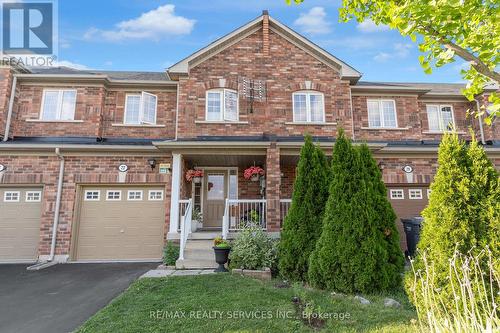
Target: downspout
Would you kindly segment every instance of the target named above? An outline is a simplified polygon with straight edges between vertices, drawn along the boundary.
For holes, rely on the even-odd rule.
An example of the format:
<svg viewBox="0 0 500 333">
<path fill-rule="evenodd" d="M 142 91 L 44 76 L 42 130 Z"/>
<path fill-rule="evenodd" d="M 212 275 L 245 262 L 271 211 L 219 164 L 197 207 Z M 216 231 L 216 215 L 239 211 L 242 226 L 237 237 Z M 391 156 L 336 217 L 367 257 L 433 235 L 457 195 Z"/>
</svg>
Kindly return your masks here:
<svg viewBox="0 0 500 333">
<path fill-rule="evenodd" d="M 60 164 L 58 181 L 57 188 L 55 208 L 53 223 L 53 227 L 52 234 L 50 254 L 48 261 L 53 261 L 55 256 L 55 252 L 57 233 L 61 200 L 63 183 L 64 172 L 65 162 L 64 156 L 60 152 L 60 148 L 56 148 L 55 151 L 56 156 L 60 159 Z"/>
<path fill-rule="evenodd" d="M 351 122 L 352 138 L 353 143 L 355 140 L 355 130 L 354 121 L 353 104 L 352 97 L 351 86 L 349 86 L 349 94 L 350 102 L 351 118 Z"/>
<path fill-rule="evenodd" d="M 486 144 L 484 131 L 483 124 L 482 115 L 480 115 L 478 116 L 479 122 L 480 132 L 481 142 L 484 146 Z M 478 114 L 480 110 L 480 105 L 478 100 L 476 98 L 476 103 Z"/>
<path fill-rule="evenodd" d="M 3 141 L 4 142 L 8 141 L 9 135 L 12 116 L 13 107 L 14 103 L 16 89 L 17 81 L 17 77 L 18 76 L 14 75 L 12 83 L 11 93 L 8 108 L 8 112 L 7 116 Z"/>
<path fill-rule="evenodd" d="M 177 97 L 176 104 L 176 112 L 175 129 L 175 141 L 177 141 L 178 137 L 178 128 L 179 110 L 179 101 L 180 91 L 179 93 L 180 87 L 180 77 L 179 80 L 177 84 L 177 94 L 176 99 Z"/>
</svg>

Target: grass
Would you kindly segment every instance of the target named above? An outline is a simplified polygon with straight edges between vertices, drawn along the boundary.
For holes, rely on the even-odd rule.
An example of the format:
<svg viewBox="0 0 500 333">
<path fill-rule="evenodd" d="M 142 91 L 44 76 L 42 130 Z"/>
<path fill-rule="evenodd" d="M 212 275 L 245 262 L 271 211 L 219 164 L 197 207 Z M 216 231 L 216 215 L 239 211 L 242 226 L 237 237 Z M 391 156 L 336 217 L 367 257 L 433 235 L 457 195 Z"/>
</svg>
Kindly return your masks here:
<svg viewBox="0 0 500 333">
<path fill-rule="evenodd" d="M 128 290 L 91 318 L 77 331 L 81 333 L 94 332 L 281 332 L 311 332 L 315 331 L 298 319 L 292 298 L 299 295 L 308 302 L 313 302 L 316 312 L 324 314 L 329 313 L 332 318 L 327 320 L 326 325 L 321 331 L 328 332 L 417 332 L 417 325 L 409 323 L 417 317 L 403 292 L 386 295 L 397 300 L 403 305 L 399 308 L 386 308 L 383 304 L 384 295 L 369 295 L 363 296 L 373 302 L 369 305 L 362 305 L 350 296 L 332 296 L 329 292 L 309 289 L 299 286 L 288 288 L 275 288 L 277 281 L 267 282 L 226 274 L 179 277 L 171 277 L 159 279 L 143 279 L 132 284 Z M 166 318 L 165 313 L 169 313 L 172 318 Z M 282 314 L 281 318 L 277 318 L 278 311 Z"/>
</svg>

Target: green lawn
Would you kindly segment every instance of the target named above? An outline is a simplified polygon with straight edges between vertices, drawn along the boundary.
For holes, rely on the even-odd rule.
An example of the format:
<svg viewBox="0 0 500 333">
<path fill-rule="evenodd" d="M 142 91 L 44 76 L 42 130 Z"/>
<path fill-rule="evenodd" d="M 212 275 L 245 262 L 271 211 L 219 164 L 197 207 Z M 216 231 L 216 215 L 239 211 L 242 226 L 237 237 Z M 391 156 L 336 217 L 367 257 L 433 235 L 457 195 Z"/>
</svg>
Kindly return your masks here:
<svg viewBox="0 0 500 333">
<path fill-rule="evenodd" d="M 128 290 L 91 318 L 77 332 L 201 332 L 205 333 L 218 332 L 314 332 L 298 318 L 296 308 L 292 301 L 294 296 L 314 302 L 315 311 L 331 318 L 326 321 L 326 326 L 320 331 L 329 332 L 416 332 L 416 327 L 409 322 L 417 316 L 403 293 L 388 295 L 402 303 L 402 308 L 384 308 L 382 295 L 370 295 L 364 296 L 373 302 L 369 305 L 361 305 L 350 296 L 332 296 L 329 292 L 306 289 L 301 287 L 276 288 L 277 281 L 265 283 L 257 280 L 226 274 L 211 275 L 182 277 L 172 277 L 160 279 L 143 279 L 132 284 Z"/>
</svg>

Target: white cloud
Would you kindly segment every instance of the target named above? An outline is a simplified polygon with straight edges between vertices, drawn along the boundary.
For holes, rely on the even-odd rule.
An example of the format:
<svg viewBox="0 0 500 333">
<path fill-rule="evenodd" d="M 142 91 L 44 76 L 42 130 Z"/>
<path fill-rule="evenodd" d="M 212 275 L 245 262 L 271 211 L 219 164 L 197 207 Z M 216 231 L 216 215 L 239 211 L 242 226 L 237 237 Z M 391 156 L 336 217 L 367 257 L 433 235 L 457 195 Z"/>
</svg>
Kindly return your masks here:
<svg viewBox="0 0 500 333">
<path fill-rule="evenodd" d="M 410 53 L 411 48 L 412 49 L 413 45 L 409 43 L 396 43 L 393 45 L 393 49 L 390 53 L 389 51 L 377 53 L 373 58 L 375 61 L 380 62 L 386 62 L 393 59 L 399 59 L 406 58 Z"/>
<path fill-rule="evenodd" d="M 362 32 L 367 33 L 385 31 L 389 30 L 389 26 L 381 24 L 379 25 L 375 24 L 371 19 L 366 19 L 365 21 L 361 22 L 357 25 L 357 29 Z"/>
<path fill-rule="evenodd" d="M 84 39 L 93 39 L 100 38 L 109 41 L 117 42 L 127 40 L 140 39 L 144 39 L 157 41 L 168 36 L 190 34 L 195 24 L 195 20 L 189 19 L 175 14 L 175 5 L 167 4 L 145 13 L 134 19 L 120 22 L 116 24 L 116 28 L 112 30 L 103 30 L 95 28 L 89 29 L 84 35 Z"/>
<path fill-rule="evenodd" d="M 313 7 L 306 13 L 302 13 L 299 18 L 295 20 L 294 24 L 302 29 L 303 32 L 310 34 L 325 34 L 331 32 L 330 23 L 326 19 L 326 10 L 322 7 Z"/>
<path fill-rule="evenodd" d="M 82 64 L 72 62 L 70 61 L 62 60 L 60 61 L 56 61 L 54 64 L 54 66 L 62 67 L 66 67 L 78 70 L 87 70 L 91 69 L 87 66 Z"/>
</svg>

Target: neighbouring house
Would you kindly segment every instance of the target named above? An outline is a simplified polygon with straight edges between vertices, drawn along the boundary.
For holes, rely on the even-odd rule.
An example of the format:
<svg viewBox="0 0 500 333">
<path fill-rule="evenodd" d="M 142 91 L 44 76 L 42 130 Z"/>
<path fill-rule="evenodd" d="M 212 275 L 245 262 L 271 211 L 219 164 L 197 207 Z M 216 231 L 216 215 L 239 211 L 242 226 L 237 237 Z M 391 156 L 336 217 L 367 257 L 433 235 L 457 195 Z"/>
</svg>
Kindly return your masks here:
<svg viewBox="0 0 500 333">
<path fill-rule="evenodd" d="M 500 167 L 500 126 L 483 124 L 481 118 L 467 116 L 467 111 L 485 104 L 488 90 L 473 103 L 461 96 L 461 84 L 362 82 L 360 72 L 265 13 L 261 16 L 187 57 L 163 72 L 138 72 L 77 70 L 66 68 L 29 69 L 4 65 L 0 69 L 0 174 L 0 262 L 152 260 L 160 260 L 166 239 L 181 243 L 180 267 L 212 266 L 210 240 L 217 234 L 231 239 L 247 221 L 257 222 L 268 232 L 278 236 L 290 202 L 296 167 L 304 133 L 310 133 L 330 156 L 339 125 L 356 143 L 367 142 L 382 169 L 390 200 L 397 214 L 402 248 L 407 247 L 399 219 L 417 215 L 426 206 L 431 182 L 437 166 L 437 148 L 442 134 L 453 126 L 463 138 L 470 138 L 471 132 L 483 143 L 491 159 Z M 265 175 L 252 181 L 245 178 L 245 170 L 253 165 L 264 169 Z M 203 170 L 202 179 L 187 181 L 187 170 Z"/>
</svg>

